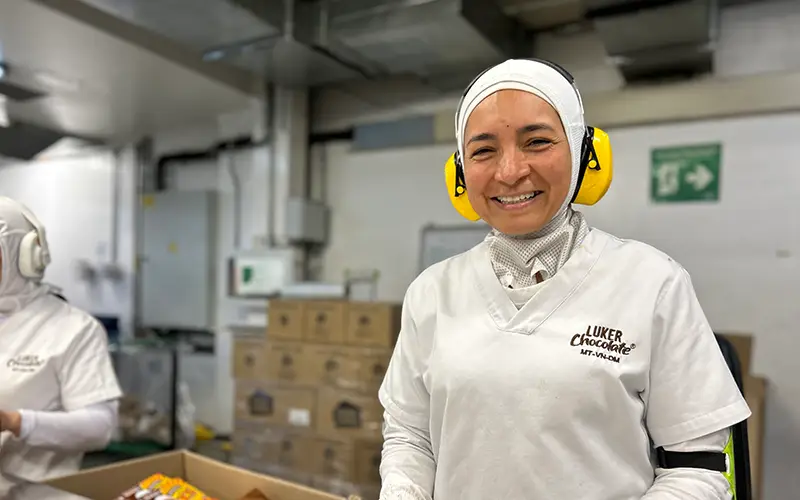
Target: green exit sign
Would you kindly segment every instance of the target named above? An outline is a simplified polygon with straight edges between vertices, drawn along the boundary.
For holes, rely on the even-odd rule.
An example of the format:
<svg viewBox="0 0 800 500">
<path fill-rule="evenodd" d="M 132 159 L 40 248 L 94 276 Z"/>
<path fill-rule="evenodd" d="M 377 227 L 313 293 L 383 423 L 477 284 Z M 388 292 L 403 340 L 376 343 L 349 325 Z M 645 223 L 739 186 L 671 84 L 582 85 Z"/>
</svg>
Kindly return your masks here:
<svg viewBox="0 0 800 500">
<path fill-rule="evenodd" d="M 702 144 L 686 146 L 659 148 L 651 150 L 651 178 L 650 187 L 651 199 L 657 203 L 693 202 L 698 201 L 718 201 L 720 194 L 721 144 Z"/>
</svg>

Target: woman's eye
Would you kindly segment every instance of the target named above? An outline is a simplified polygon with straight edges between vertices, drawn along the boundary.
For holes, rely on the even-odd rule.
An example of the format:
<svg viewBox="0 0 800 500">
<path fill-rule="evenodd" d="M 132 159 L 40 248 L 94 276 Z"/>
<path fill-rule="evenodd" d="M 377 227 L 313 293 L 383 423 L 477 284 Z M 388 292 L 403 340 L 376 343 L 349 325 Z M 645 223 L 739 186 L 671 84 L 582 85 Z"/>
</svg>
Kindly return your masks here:
<svg viewBox="0 0 800 500">
<path fill-rule="evenodd" d="M 488 148 L 480 148 L 472 152 L 471 157 L 475 157 L 484 154 L 490 153 L 492 149 Z"/>
</svg>

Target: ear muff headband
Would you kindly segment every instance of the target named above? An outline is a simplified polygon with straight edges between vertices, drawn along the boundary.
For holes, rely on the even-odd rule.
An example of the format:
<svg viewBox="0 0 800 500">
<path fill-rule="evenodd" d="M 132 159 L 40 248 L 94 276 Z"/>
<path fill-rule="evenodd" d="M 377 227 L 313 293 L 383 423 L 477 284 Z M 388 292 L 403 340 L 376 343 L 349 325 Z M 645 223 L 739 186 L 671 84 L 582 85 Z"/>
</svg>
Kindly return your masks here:
<svg viewBox="0 0 800 500">
<path fill-rule="evenodd" d="M 23 277 L 31 279 L 41 279 L 47 266 L 48 266 L 51 260 L 44 227 L 34 214 L 23 205 L 17 204 L 23 216 L 34 228 L 33 230 L 24 235 L 20 243 L 19 256 L 19 271 Z"/>
<path fill-rule="evenodd" d="M 613 154 L 608 134 L 599 128 L 587 126 L 582 145 L 577 187 L 570 202 L 582 205 L 594 205 L 607 193 L 613 178 Z M 480 218 L 471 205 L 467 197 L 463 163 L 457 150 L 445 163 L 445 179 L 449 197 L 452 204 L 459 214 L 471 221 L 476 221 Z M 578 96 L 578 91 L 575 87 L 574 78 L 567 70 L 555 63 L 546 60 L 531 58 L 530 60 L 549 66 L 562 75 L 573 87 Z M 460 110 L 467 95 L 472 86 L 491 68 L 487 68 L 476 77 L 467 87 L 462 95 L 457 108 Z M 458 118 L 456 118 L 456 130 L 458 127 Z"/>
</svg>

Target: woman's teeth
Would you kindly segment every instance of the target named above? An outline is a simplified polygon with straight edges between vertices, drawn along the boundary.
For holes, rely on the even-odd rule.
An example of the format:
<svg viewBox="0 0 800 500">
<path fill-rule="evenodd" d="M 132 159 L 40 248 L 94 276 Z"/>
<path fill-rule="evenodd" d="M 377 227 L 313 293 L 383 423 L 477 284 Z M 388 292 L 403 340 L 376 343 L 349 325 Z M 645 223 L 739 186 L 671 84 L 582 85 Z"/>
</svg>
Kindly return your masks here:
<svg viewBox="0 0 800 500">
<path fill-rule="evenodd" d="M 518 203 L 532 199 L 542 192 L 536 191 L 528 194 L 513 196 L 503 196 L 495 197 L 495 199 L 504 204 L 513 204 Z"/>
</svg>

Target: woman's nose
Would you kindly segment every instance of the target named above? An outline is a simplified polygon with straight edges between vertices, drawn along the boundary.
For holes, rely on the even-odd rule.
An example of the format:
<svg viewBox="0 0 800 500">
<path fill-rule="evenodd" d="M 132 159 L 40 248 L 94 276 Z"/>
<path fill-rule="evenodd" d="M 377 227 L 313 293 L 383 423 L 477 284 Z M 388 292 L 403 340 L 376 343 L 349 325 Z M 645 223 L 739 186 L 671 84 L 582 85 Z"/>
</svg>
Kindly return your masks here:
<svg viewBox="0 0 800 500">
<path fill-rule="evenodd" d="M 509 184 L 514 184 L 521 179 L 529 175 L 531 170 L 523 154 L 514 147 L 512 151 L 503 155 L 500 160 L 500 165 L 496 173 L 495 177 L 498 181 Z"/>
</svg>

